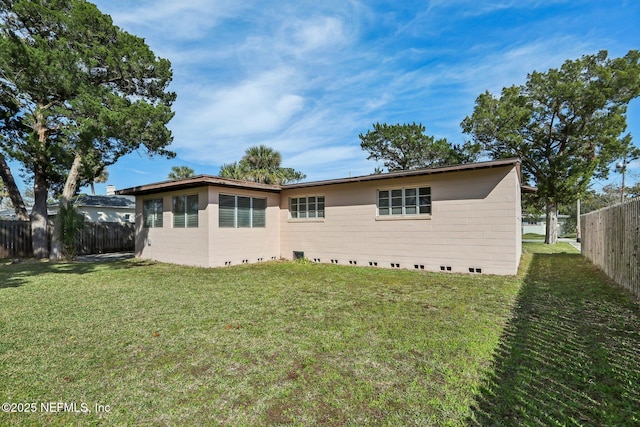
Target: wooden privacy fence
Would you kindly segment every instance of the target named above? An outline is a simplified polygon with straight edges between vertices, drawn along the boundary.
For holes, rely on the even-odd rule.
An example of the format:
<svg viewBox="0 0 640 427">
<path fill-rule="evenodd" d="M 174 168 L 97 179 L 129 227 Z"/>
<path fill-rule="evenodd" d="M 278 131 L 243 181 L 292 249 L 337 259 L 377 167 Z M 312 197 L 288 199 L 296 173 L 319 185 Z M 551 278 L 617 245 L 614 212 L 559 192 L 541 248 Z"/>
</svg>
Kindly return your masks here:
<svg viewBox="0 0 640 427">
<path fill-rule="evenodd" d="M 109 222 L 94 222 L 85 224 L 85 228 L 80 232 L 76 242 L 77 246 L 77 253 L 81 255 L 125 251 L 133 251 L 135 229 L 134 224 Z M 0 258 L 19 257 L 28 257 L 32 255 L 30 222 L 21 221 L 0 221 Z"/>
<path fill-rule="evenodd" d="M 640 198 L 636 198 L 624 203 L 585 214 L 581 216 L 582 253 L 618 284 L 632 291 L 640 299 Z"/>
<path fill-rule="evenodd" d="M 135 228 L 133 224 L 128 223 L 106 222 L 95 222 L 91 223 L 87 223 L 85 227 L 80 233 L 77 239 L 77 247 L 78 253 L 83 255 L 90 254 L 129 251 L 134 251 L 134 240 Z"/>
<path fill-rule="evenodd" d="M 27 257 L 31 256 L 32 252 L 31 234 L 30 223 L 26 221 L 0 221 L 0 258 L 19 257 Z"/>
</svg>

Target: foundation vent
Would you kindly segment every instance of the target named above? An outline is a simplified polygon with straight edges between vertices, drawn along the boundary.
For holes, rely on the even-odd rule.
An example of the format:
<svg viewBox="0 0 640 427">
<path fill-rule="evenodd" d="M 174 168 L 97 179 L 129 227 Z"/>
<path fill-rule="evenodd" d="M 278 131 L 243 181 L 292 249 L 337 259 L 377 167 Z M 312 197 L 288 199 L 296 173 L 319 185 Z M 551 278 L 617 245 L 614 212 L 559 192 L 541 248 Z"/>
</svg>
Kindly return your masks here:
<svg viewBox="0 0 640 427">
<path fill-rule="evenodd" d="M 470 267 L 469 269 L 469 273 L 476 273 L 480 274 L 482 273 L 482 269 L 480 268 L 474 267 Z"/>
<path fill-rule="evenodd" d="M 450 266 L 440 266 L 440 271 L 445 272 L 450 272 L 452 271 L 452 267 Z"/>
<path fill-rule="evenodd" d="M 376 267 L 378 266 L 378 263 L 374 261 L 370 261 L 369 264 L 369 266 Z"/>
</svg>

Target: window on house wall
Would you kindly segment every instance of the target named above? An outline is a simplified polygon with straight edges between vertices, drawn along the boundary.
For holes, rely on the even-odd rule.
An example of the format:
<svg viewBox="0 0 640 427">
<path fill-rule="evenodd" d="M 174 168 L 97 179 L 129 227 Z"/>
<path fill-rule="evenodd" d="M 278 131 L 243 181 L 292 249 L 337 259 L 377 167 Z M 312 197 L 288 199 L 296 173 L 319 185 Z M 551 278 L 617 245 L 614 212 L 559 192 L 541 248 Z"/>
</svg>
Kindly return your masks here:
<svg viewBox="0 0 640 427">
<path fill-rule="evenodd" d="M 325 218 L 325 200 L 324 196 L 304 196 L 306 197 L 290 198 L 289 201 L 289 207 L 290 217 L 293 219 L 308 219 Z"/>
<path fill-rule="evenodd" d="M 143 201 L 143 227 L 148 228 L 159 228 L 163 227 L 163 201 L 160 197 L 159 199 L 151 199 Z"/>
<path fill-rule="evenodd" d="M 194 195 L 185 195 L 175 196 L 173 199 L 173 224 L 174 228 L 198 228 L 198 194 Z"/>
<path fill-rule="evenodd" d="M 420 187 L 418 188 L 408 188 L 385 190 L 379 190 L 377 204 L 379 216 L 385 216 L 426 215 L 431 214 L 431 192 L 430 187 Z"/>
<path fill-rule="evenodd" d="M 224 228 L 262 228 L 266 226 L 266 212 L 267 198 L 260 198 L 244 196 L 219 194 L 219 227 Z"/>
</svg>

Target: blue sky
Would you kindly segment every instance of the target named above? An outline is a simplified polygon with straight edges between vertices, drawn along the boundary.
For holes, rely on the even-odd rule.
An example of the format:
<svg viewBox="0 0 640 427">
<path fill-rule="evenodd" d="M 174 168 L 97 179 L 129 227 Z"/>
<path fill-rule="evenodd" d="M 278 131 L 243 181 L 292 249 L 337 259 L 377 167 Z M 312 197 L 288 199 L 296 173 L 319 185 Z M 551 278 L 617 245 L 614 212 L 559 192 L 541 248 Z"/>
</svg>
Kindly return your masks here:
<svg viewBox="0 0 640 427">
<path fill-rule="evenodd" d="M 640 49 L 640 1 L 617 1 L 497 0 L 363 1 L 336 0 L 314 1 L 288 0 L 269 1 L 213 0 L 102 0 L 95 2 L 103 12 L 111 15 L 115 24 L 133 34 L 143 37 L 157 55 L 171 60 L 175 78 L 170 88 L 179 95 L 174 105 L 175 117 L 169 125 L 174 135 L 175 160 L 149 159 L 143 154 L 130 154 L 109 169 L 111 183 L 120 188 L 164 180 L 172 166 L 186 165 L 203 174 L 217 174 L 221 164 L 239 160 L 247 147 L 263 143 L 282 152 L 283 164 L 306 173 L 308 181 L 372 173 L 376 165 L 360 147 L 359 133 L 366 133 L 375 122 L 396 123 L 420 122 L 426 126 L 426 133 L 458 144 L 466 141 L 459 124 L 472 111 L 476 97 L 486 89 L 497 95 L 504 86 L 524 83 L 527 73 L 559 67 L 564 61 L 606 49 L 612 58 L 625 55 L 630 49 Z M 629 132 L 640 142 L 640 99 L 631 103 L 628 114 Z M 629 181 L 640 180 L 640 161 L 630 166 Z M 609 177 L 620 182 L 619 173 Z"/>
</svg>

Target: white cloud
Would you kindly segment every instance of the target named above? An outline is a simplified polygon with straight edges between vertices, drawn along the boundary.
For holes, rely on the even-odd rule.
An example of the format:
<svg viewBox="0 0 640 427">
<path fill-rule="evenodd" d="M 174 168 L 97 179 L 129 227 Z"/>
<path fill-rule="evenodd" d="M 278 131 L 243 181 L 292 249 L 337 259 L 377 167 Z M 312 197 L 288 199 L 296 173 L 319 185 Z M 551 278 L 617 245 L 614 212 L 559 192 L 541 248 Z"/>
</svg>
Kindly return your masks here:
<svg viewBox="0 0 640 427">
<path fill-rule="evenodd" d="M 423 122 L 428 133 L 460 143 L 464 139 L 458 124 L 473 108 L 474 98 L 487 89 L 498 95 L 502 87 L 524 83 L 527 73 L 559 67 L 564 61 L 605 48 L 613 52 L 617 37 L 599 21 L 593 20 L 595 7 L 562 6 L 568 1 L 516 0 L 493 0 L 482 3 L 470 0 L 433 0 L 429 2 L 376 3 L 336 0 L 315 3 L 290 1 L 258 3 L 234 0 L 151 1 L 97 0 L 120 27 L 146 38 L 155 53 L 171 60 L 174 70 L 173 90 L 177 92 L 176 116 L 170 124 L 176 138 L 173 147 L 181 158 L 208 166 L 238 160 L 248 146 L 264 143 L 282 152 L 285 166 L 296 167 L 315 179 L 366 173 L 376 167 L 359 148 L 358 134 L 366 132 L 374 122 Z M 638 114 L 630 112 L 630 128 Z M 639 39 L 629 31 L 627 42 Z M 569 14 L 553 10 L 571 10 Z"/>
<path fill-rule="evenodd" d="M 135 8 L 125 7 L 118 8 L 116 4 L 105 4 L 103 9 L 110 13 L 116 24 L 126 29 L 133 28 L 143 28 L 145 32 L 153 34 L 157 33 L 166 38 L 168 34 L 172 39 L 181 39 L 194 40 L 204 35 L 212 28 L 217 26 L 226 19 L 236 16 L 246 8 L 246 3 L 238 0 L 191 0 L 187 1 L 161 0 L 159 1 L 147 1 L 137 2 Z"/>
<path fill-rule="evenodd" d="M 287 90 L 287 79 L 290 74 L 286 71 L 279 70 L 260 75 L 232 87 L 222 89 L 211 93 L 207 101 L 210 105 L 204 105 L 201 113 L 196 116 L 198 122 L 207 123 L 213 134 L 225 136 L 241 136 L 278 131 L 293 115 L 302 109 L 305 101 L 302 97 Z"/>
<path fill-rule="evenodd" d="M 292 37 L 297 51 L 304 52 L 323 49 L 340 47 L 345 41 L 347 37 L 344 30 L 342 21 L 334 17 L 324 16 L 308 21 L 301 21 L 294 24 L 294 33 Z"/>
</svg>

